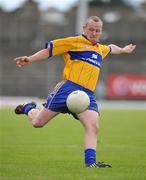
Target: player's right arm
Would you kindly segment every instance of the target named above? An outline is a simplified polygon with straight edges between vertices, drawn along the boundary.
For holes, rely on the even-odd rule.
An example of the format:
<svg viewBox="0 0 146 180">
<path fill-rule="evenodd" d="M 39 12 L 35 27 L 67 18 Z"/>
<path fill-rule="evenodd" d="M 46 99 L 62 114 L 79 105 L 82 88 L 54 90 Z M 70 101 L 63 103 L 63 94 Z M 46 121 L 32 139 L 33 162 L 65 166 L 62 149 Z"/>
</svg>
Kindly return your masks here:
<svg viewBox="0 0 146 180">
<path fill-rule="evenodd" d="M 30 56 L 23 56 L 15 58 L 14 61 L 15 61 L 17 66 L 20 67 L 27 65 L 33 62 L 45 59 L 49 57 L 49 49 L 43 49 L 34 54 Z"/>
</svg>

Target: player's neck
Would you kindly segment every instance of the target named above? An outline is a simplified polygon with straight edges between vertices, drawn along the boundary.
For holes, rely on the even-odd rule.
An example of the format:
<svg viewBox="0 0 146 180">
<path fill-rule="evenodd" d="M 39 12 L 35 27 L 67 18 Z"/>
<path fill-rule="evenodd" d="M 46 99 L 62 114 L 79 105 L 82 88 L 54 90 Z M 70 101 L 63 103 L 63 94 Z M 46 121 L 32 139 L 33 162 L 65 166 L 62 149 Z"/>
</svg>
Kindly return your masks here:
<svg viewBox="0 0 146 180">
<path fill-rule="evenodd" d="M 97 45 L 95 44 L 99 43 L 99 40 L 93 41 L 89 40 L 85 34 L 82 34 L 82 36 L 92 43 L 93 45 Z"/>
</svg>

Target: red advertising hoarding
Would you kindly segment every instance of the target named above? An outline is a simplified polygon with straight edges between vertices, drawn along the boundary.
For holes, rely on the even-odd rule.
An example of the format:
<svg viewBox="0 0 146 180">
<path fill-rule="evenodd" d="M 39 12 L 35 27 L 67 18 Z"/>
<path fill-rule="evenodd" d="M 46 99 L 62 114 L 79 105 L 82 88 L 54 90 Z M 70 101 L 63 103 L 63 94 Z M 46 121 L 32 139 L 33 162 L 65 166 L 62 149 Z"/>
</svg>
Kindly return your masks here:
<svg viewBox="0 0 146 180">
<path fill-rule="evenodd" d="M 120 99 L 146 99 L 146 75 L 109 75 L 107 79 L 107 95 L 109 98 Z"/>
</svg>

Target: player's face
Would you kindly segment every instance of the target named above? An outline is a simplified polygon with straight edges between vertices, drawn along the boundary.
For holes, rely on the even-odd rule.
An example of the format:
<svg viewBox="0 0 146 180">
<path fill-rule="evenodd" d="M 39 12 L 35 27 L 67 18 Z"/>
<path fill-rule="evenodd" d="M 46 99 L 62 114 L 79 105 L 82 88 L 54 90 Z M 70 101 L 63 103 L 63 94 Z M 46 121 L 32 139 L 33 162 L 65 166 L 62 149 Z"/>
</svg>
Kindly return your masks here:
<svg viewBox="0 0 146 180">
<path fill-rule="evenodd" d="M 100 37 L 102 33 L 102 26 L 103 26 L 102 22 L 96 22 L 92 20 L 89 20 L 87 24 L 85 24 L 87 25 L 83 27 L 84 33 L 89 41 L 90 41 L 94 44 L 98 42 Z"/>
</svg>

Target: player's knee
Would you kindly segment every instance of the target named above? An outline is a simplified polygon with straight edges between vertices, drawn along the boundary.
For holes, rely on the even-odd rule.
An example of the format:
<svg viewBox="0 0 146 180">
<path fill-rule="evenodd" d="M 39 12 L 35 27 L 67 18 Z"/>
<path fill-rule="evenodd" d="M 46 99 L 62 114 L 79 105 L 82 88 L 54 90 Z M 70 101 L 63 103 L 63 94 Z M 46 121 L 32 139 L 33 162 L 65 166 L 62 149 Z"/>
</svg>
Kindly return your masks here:
<svg viewBox="0 0 146 180">
<path fill-rule="evenodd" d="M 95 124 L 91 124 L 88 128 L 88 130 L 95 134 L 98 134 L 99 130 L 99 126 Z"/>
<path fill-rule="evenodd" d="M 96 135 L 97 133 L 98 135 L 99 130 L 99 126 L 97 125 L 93 125 L 93 129 Z"/>
<path fill-rule="evenodd" d="M 97 128 L 97 135 L 99 133 L 99 129 L 100 131 L 98 124 L 96 128 Z"/>
<path fill-rule="evenodd" d="M 36 120 L 32 121 L 32 124 L 34 128 L 41 128 L 45 125 L 44 124 L 41 120 Z"/>
</svg>

